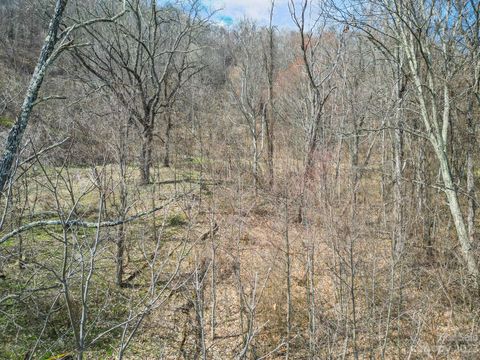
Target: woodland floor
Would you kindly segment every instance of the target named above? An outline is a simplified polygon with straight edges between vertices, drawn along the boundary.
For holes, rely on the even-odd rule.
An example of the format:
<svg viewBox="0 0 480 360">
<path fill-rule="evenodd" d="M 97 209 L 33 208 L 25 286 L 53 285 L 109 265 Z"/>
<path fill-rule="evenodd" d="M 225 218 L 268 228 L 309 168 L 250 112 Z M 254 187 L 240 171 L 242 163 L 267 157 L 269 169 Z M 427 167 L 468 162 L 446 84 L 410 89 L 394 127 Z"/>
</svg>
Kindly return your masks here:
<svg viewBox="0 0 480 360">
<path fill-rule="evenodd" d="M 238 182 L 220 183 L 204 179 L 197 171 L 161 168 L 155 175 L 158 181 L 151 185 L 137 187 L 138 172 L 131 170 L 132 214 L 157 206 L 174 194 L 188 193 L 166 209 L 127 225 L 128 255 L 125 270 L 128 286 L 120 289 L 114 285 L 116 228 L 105 229 L 106 244 L 98 255 L 91 299 L 92 321 L 101 315 L 102 323 L 95 324 L 101 329 L 113 324 L 138 305 L 148 291 L 152 273 L 146 263 L 156 246 L 160 245 L 157 268 L 161 268 L 159 284 L 168 284 L 157 307 L 148 314 L 136 338 L 126 353 L 127 359 L 191 359 L 198 355 L 198 340 L 201 334 L 195 303 L 200 298 L 195 289 L 195 274 L 200 274 L 202 283 L 203 329 L 209 359 L 234 359 L 243 346 L 242 330 L 247 326 L 248 318 L 238 310 L 246 304 L 255 310 L 253 350 L 258 358 L 277 359 L 285 357 L 286 307 L 286 264 L 285 237 L 287 228 L 290 245 L 291 265 L 292 323 L 290 349 L 292 359 L 308 359 L 308 275 L 306 271 L 307 254 L 314 238 L 315 298 L 317 309 L 318 357 L 349 358 L 353 356 L 350 337 L 351 315 L 349 269 L 345 266 L 350 244 L 354 246 L 356 276 L 353 288 L 356 294 L 357 348 L 362 358 L 381 358 L 381 348 L 385 349 L 385 358 L 475 359 L 480 357 L 477 339 L 476 311 L 468 306 L 471 295 L 462 292 L 462 282 L 442 270 L 454 265 L 455 261 L 433 266 L 424 262 L 424 256 L 413 245 L 409 252 L 417 257 L 408 257 L 398 266 L 408 270 L 402 272 L 401 288 L 390 289 L 398 285 L 397 274 L 392 283 L 391 246 L 390 235 L 382 223 L 381 196 L 377 188 L 375 174 L 366 176 L 362 181 L 355 229 L 346 223 L 349 203 L 318 204 L 310 226 L 297 223 L 295 203 L 286 209 L 280 193 L 259 191 L 256 197 L 250 186 Z M 40 316 L 58 289 L 42 289 L 56 282 L 52 271 L 39 271 L 40 267 L 58 268 L 62 259 L 62 248 L 57 238 L 60 228 L 31 230 L 23 235 L 26 268 L 21 270 L 13 259 L 19 238 L 13 238 L 4 245 L 0 294 L 22 293 L 22 300 L 3 303 L 0 315 L 0 329 L 3 333 L 0 345 L 0 359 L 22 359 L 39 333 Z M 47 359 L 70 350 L 64 338 L 68 333 L 68 317 L 60 311 L 53 314 L 48 330 L 39 341 L 41 346 L 57 339 L 39 358 Z M 41 186 L 45 183 L 45 174 L 38 174 L 39 189 L 28 202 L 36 202 L 35 214 L 49 214 L 56 206 L 52 194 Z M 92 359 L 109 359 L 116 354 L 120 333 L 116 331 L 107 336 L 86 355 Z M 97 218 L 98 194 L 92 190 L 79 201 L 78 216 L 91 221 Z M 89 186 L 91 170 L 86 168 L 72 168 L 67 170 L 73 181 L 75 195 Z M 106 218 L 114 218 L 117 192 L 107 198 Z M 177 266 L 179 270 L 174 280 L 169 283 L 169 276 Z M 65 191 L 60 194 L 66 205 L 69 201 L 69 193 Z M 96 229 L 87 229 L 82 235 L 90 238 Z M 401 308 L 389 309 L 392 303 L 400 304 Z M 244 298 L 240 297 L 239 287 L 243 289 Z M 387 342 L 383 335 L 388 329 Z"/>
</svg>

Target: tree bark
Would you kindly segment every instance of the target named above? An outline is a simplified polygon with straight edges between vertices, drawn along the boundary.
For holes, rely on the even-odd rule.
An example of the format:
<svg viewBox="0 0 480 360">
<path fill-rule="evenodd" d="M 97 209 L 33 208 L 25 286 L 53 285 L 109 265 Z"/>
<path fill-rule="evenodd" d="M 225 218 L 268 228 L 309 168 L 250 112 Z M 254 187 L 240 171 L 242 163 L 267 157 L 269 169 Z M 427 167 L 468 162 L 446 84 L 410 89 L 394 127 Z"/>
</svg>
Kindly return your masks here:
<svg viewBox="0 0 480 360">
<path fill-rule="evenodd" d="M 172 125 L 171 116 L 169 110 L 170 109 L 167 109 L 166 120 L 167 127 L 166 128 L 165 136 L 164 153 L 164 158 L 163 163 L 165 167 L 169 167 L 170 165 L 170 153 L 171 135 Z"/>
<path fill-rule="evenodd" d="M 417 99 L 419 103 L 421 116 L 428 136 L 440 165 L 440 170 L 450 211 L 454 222 L 458 240 L 460 244 L 463 257 L 466 263 L 469 274 L 473 277 L 474 281 L 478 284 L 480 274 L 474 253 L 469 239 L 467 230 L 459 202 L 457 189 L 453 179 L 450 162 L 447 155 L 448 128 L 450 124 L 450 101 L 448 83 L 448 76 L 444 79 L 443 90 L 443 112 L 441 121 L 439 121 L 436 96 L 432 95 L 435 88 L 435 80 L 434 71 L 431 66 L 431 61 L 426 62 L 425 79 L 420 64 L 421 59 L 418 54 L 418 46 L 422 50 L 424 57 L 431 58 L 430 50 L 425 40 L 415 38 L 408 27 L 402 21 L 402 13 L 396 15 L 400 25 L 398 29 L 403 50 L 406 56 L 415 87 Z"/>
<path fill-rule="evenodd" d="M 292 259 L 291 258 L 291 250 L 289 232 L 289 215 L 288 200 L 289 202 L 288 193 L 288 188 L 289 187 L 285 186 L 285 198 L 284 211 L 285 231 L 284 235 L 285 239 L 285 247 L 286 273 L 286 301 L 287 305 L 286 322 L 286 348 L 285 359 L 288 360 L 290 356 L 290 344 L 291 340 L 292 320 L 292 301 L 291 268 Z"/>
<path fill-rule="evenodd" d="M 147 125 L 144 129 L 142 136 L 142 145 L 140 162 L 141 168 L 141 182 L 143 185 L 150 184 L 150 171 L 152 163 L 152 156 L 153 134 L 153 128 Z"/>
<path fill-rule="evenodd" d="M 10 178 L 14 161 L 20 148 L 22 139 L 28 124 L 31 112 L 34 106 L 36 101 L 48 67 L 52 62 L 53 58 L 52 55 L 58 40 L 57 36 L 60 26 L 64 11 L 69 0 L 57 0 L 55 7 L 54 14 L 50 22 L 48 32 L 46 37 L 26 94 L 19 114 L 14 125 L 10 131 L 7 139 L 2 157 L 0 161 L 0 191 L 4 190 L 6 184 Z"/>
<path fill-rule="evenodd" d="M 120 183 L 120 219 L 123 223 L 127 217 L 128 207 L 128 189 L 126 180 L 127 174 L 127 153 L 128 131 L 128 126 L 129 121 L 124 125 L 120 127 L 119 136 L 119 155 Z M 126 247 L 126 233 L 125 224 L 121 223 L 119 227 L 118 236 L 116 243 L 117 247 L 116 258 L 116 285 L 120 287 L 123 286 L 124 262 Z"/>
<path fill-rule="evenodd" d="M 468 231 L 468 237 L 471 244 L 475 244 L 475 215 L 476 211 L 475 190 L 474 163 L 473 159 L 476 140 L 476 125 L 473 119 L 473 99 L 471 99 L 469 105 L 467 116 L 468 135 L 467 156 L 467 183 L 468 205 L 468 213 L 467 217 Z"/>
<path fill-rule="evenodd" d="M 272 188 L 274 184 L 275 180 L 274 175 L 274 118 L 273 111 L 274 113 L 273 100 L 269 98 L 269 105 L 267 111 L 265 126 L 267 137 L 267 156 L 268 176 L 269 180 L 268 180 L 270 188 Z"/>
<path fill-rule="evenodd" d="M 458 239 L 460 243 L 463 255 L 466 262 L 469 273 L 474 277 L 475 281 L 479 280 L 479 275 L 478 265 L 474 256 L 472 246 L 469 240 L 468 234 L 463 216 L 458 199 L 458 195 L 456 187 L 453 181 L 447 156 L 444 150 L 436 146 L 435 149 L 438 158 L 440 162 L 442 178 L 445 186 L 445 192 L 452 217 L 454 221 Z"/>
<path fill-rule="evenodd" d="M 401 257 L 405 244 L 404 217 L 404 206 L 403 202 L 404 198 L 403 177 L 403 112 L 402 114 L 404 92 L 406 86 L 406 82 L 402 72 L 402 64 L 403 62 L 399 53 L 397 59 L 397 68 L 396 72 L 397 78 L 397 102 L 394 127 L 393 145 L 394 155 L 394 211 L 395 223 L 393 240 L 394 238 L 394 252 L 395 258 Z"/>
<path fill-rule="evenodd" d="M 270 19 L 268 31 L 268 59 L 266 60 L 268 87 L 268 101 L 266 109 L 267 110 L 265 120 L 267 139 L 267 160 L 269 183 L 270 188 L 272 188 L 274 184 L 274 123 L 275 119 L 274 108 L 274 36 L 273 17 L 275 2 L 275 0 L 271 0 Z"/>
</svg>

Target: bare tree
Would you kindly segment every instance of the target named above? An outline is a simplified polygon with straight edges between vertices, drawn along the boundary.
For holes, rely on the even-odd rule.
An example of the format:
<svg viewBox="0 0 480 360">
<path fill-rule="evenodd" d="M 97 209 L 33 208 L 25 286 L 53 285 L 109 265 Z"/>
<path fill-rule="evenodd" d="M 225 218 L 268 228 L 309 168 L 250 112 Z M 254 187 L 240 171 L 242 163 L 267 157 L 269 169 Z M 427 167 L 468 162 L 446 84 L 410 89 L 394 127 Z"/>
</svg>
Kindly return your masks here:
<svg viewBox="0 0 480 360">
<path fill-rule="evenodd" d="M 386 2 L 385 7 L 392 17 L 399 36 L 399 43 L 405 55 L 414 84 L 422 120 L 429 140 L 438 159 L 446 197 L 455 226 L 457 235 L 468 270 L 477 283 L 479 275 L 478 264 L 469 239 L 463 214 L 460 205 L 457 186 L 453 177 L 449 158 L 447 154 L 449 128 L 451 123 L 451 105 L 450 84 L 456 68 L 451 52 L 455 53 L 458 50 L 453 39 L 458 35 L 462 20 L 466 15 L 463 11 L 457 13 L 448 2 L 442 2 L 427 10 L 426 3 L 421 2 L 418 6 L 396 2 Z M 442 40 L 438 46 L 430 41 L 429 36 L 439 35 Z M 424 26 L 428 29 L 425 33 L 421 30 Z M 440 67 L 436 66 L 436 61 L 440 61 Z"/>
<path fill-rule="evenodd" d="M 449 136 L 453 103 L 451 95 L 453 81 L 463 63 L 459 60 L 463 55 L 455 39 L 462 36 L 462 25 L 475 11 L 467 2 L 456 4 L 446 1 L 430 4 L 424 1 L 418 3 L 393 1 L 371 2 L 371 9 L 367 9 L 364 5 L 357 2 L 355 6 L 341 9 L 342 15 L 345 22 L 363 31 L 369 39 L 388 53 L 392 53 L 384 38 L 385 33 L 381 23 L 387 26 L 388 37 L 396 42 L 405 61 L 405 69 L 412 80 L 415 96 L 423 126 L 423 131 L 420 135 L 426 137 L 431 145 L 438 163 L 445 194 L 465 263 L 470 274 L 477 283 L 479 274 L 478 266 L 468 234 L 465 218 L 460 205 L 458 184 L 452 171 L 452 161 L 447 151 L 451 140 Z M 375 16 L 367 16 L 373 11 L 378 11 Z M 439 42 L 433 41 L 438 38 Z"/>
<path fill-rule="evenodd" d="M 239 25 L 238 30 L 234 33 L 235 39 L 234 43 L 236 47 L 233 53 L 235 56 L 236 65 L 233 69 L 229 69 L 229 80 L 231 93 L 237 106 L 240 111 L 242 118 L 247 127 L 251 140 L 252 170 L 254 182 L 254 188 L 257 189 L 260 180 L 259 175 L 260 156 L 262 148 L 260 139 L 263 137 L 263 124 L 265 124 L 266 108 L 266 101 L 264 93 L 265 85 L 264 81 L 258 78 L 258 74 L 262 72 L 261 45 L 260 33 L 255 24 L 245 21 Z"/>
<path fill-rule="evenodd" d="M 303 221 L 304 202 L 306 188 L 309 180 L 312 176 L 315 158 L 319 145 L 325 142 L 325 136 L 324 111 L 326 103 L 335 87 L 332 80 L 338 61 L 342 42 L 334 44 L 333 56 L 325 51 L 327 45 L 323 42 L 324 36 L 328 36 L 328 32 L 324 31 L 325 27 L 325 18 L 314 13 L 308 0 L 304 0 L 299 5 L 294 1 L 289 1 L 289 10 L 294 23 L 298 30 L 301 53 L 301 57 L 305 71 L 308 88 L 308 95 L 305 113 L 306 138 L 305 155 L 305 164 L 300 201 L 298 220 Z"/>
<path fill-rule="evenodd" d="M 264 45 L 264 63 L 268 86 L 267 99 L 267 103 L 265 109 L 266 113 L 265 118 L 265 130 L 268 143 L 267 144 L 267 161 L 269 181 L 269 186 L 273 187 L 275 179 L 274 173 L 275 123 L 276 118 L 275 107 L 275 94 L 274 90 L 275 80 L 275 35 L 274 37 L 275 29 L 273 22 L 273 18 L 275 7 L 275 0 L 271 0 L 269 19 L 269 24 L 267 30 L 267 44 Z"/>
<path fill-rule="evenodd" d="M 31 78 L 23 103 L 14 125 L 10 131 L 7 139 L 2 157 L 0 161 L 0 191 L 3 191 L 8 180 L 10 178 L 15 158 L 21 146 L 22 139 L 28 124 L 33 107 L 40 101 L 48 100 L 48 97 L 38 100 L 38 95 L 48 68 L 52 65 L 62 52 L 73 47 L 72 34 L 81 28 L 85 28 L 99 22 L 113 22 L 122 16 L 124 12 L 122 9 L 117 13 L 107 17 L 92 19 L 66 27 L 67 28 L 61 29 L 62 22 L 65 10 L 69 0 L 56 0 L 47 35 L 34 71 Z"/>
<path fill-rule="evenodd" d="M 140 168 L 144 185 L 151 181 L 150 170 L 153 163 L 152 155 L 157 116 L 162 112 L 166 114 L 167 129 L 170 129 L 172 120 L 169 108 L 179 89 L 203 68 L 196 57 L 201 46 L 196 42 L 197 36 L 204 30 L 209 18 L 202 18 L 202 7 L 200 1 L 187 2 L 171 5 L 161 6 L 154 2 L 148 5 L 139 0 L 127 3 L 128 15 L 118 22 L 102 26 L 91 27 L 85 30 L 85 38 L 91 42 L 90 46 L 75 50 L 75 56 L 89 73 L 103 86 L 107 87 L 118 100 L 125 110 L 131 114 L 133 123 L 138 129 L 141 139 Z M 101 14 L 110 14 L 113 3 L 99 4 L 97 11 Z"/>
</svg>

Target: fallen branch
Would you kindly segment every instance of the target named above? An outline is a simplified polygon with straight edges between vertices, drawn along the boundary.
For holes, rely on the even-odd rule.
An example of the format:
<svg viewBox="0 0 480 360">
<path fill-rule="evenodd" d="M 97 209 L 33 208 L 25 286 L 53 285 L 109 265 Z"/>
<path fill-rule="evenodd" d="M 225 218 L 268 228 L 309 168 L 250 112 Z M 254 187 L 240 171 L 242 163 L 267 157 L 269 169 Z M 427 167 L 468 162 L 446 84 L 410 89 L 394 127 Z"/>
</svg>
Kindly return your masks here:
<svg viewBox="0 0 480 360">
<path fill-rule="evenodd" d="M 8 233 L 1 238 L 0 239 L 0 244 L 2 244 L 11 238 L 19 234 L 35 228 L 42 227 L 62 226 L 65 227 L 97 228 L 102 227 L 113 227 L 134 221 L 138 219 L 152 214 L 166 207 L 178 199 L 179 197 L 177 196 L 166 203 L 147 211 L 142 212 L 124 219 L 110 221 L 96 222 L 88 222 L 80 220 L 70 220 L 66 221 L 62 220 L 42 220 L 29 223 L 22 226 Z M 181 197 L 187 195 L 187 193 L 180 196 Z"/>
<path fill-rule="evenodd" d="M 159 185 L 166 185 L 184 183 L 189 183 L 207 185 L 220 185 L 223 183 L 222 180 L 218 180 L 212 179 L 211 180 L 207 179 L 203 180 L 199 179 L 194 179 L 190 177 L 181 177 L 183 178 L 175 179 L 171 179 L 158 182 L 156 183 Z"/>
</svg>

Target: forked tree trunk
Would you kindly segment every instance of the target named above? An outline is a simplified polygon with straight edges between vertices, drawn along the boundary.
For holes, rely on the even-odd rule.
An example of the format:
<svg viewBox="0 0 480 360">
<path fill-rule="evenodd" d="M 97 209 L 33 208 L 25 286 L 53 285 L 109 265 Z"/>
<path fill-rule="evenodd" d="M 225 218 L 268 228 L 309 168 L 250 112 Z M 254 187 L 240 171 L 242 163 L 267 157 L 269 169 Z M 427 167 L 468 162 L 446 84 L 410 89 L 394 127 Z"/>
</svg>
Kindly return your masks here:
<svg viewBox="0 0 480 360">
<path fill-rule="evenodd" d="M 298 213 L 297 221 L 301 224 L 304 220 L 304 215 L 305 199 L 306 189 L 308 185 L 309 179 L 312 179 L 313 174 L 315 155 L 317 151 L 318 143 L 319 132 L 320 122 L 320 115 L 316 117 L 316 122 L 313 127 L 310 135 L 309 133 L 309 141 L 306 155 L 305 156 L 305 166 L 303 175 L 301 192 L 300 197 L 300 203 Z"/>
<path fill-rule="evenodd" d="M 405 53 L 415 86 L 416 96 L 420 106 L 421 115 L 426 131 L 429 135 L 429 139 L 440 165 L 440 171 L 449 208 L 454 222 L 458 240 L 469 274 L 473 277 L 476 284 L 478 285 L 479 280 L 479 271 L 475 256 L 469 238 L 464 217 L 459 202 L 457 189 L 452 176 L 449 160 L 447 154 L 447 142 L 448 128 L 450 124 L 450 105 L 449 90 L 447 86 L 446 79 L 443 85 L 443 110 L 442 121 L 439 121 L 438 116 L 436 98 L 432 96 L 430 92 L 435 88 L 435 78 L 431 64 L 426 64 L 426 83 L 422 77 L 423 71 L 419 63 L 418 46 L 430 57 L 429 49 L 423 39 L 418 39 L 414 38 L 413 34 L 409 33 L 410 29 L 402 22 L 402 12 L 396 15 L 400 25 L 399 28 L 400 39 L 402 44 L 402 49 Z"/>
</svg>

